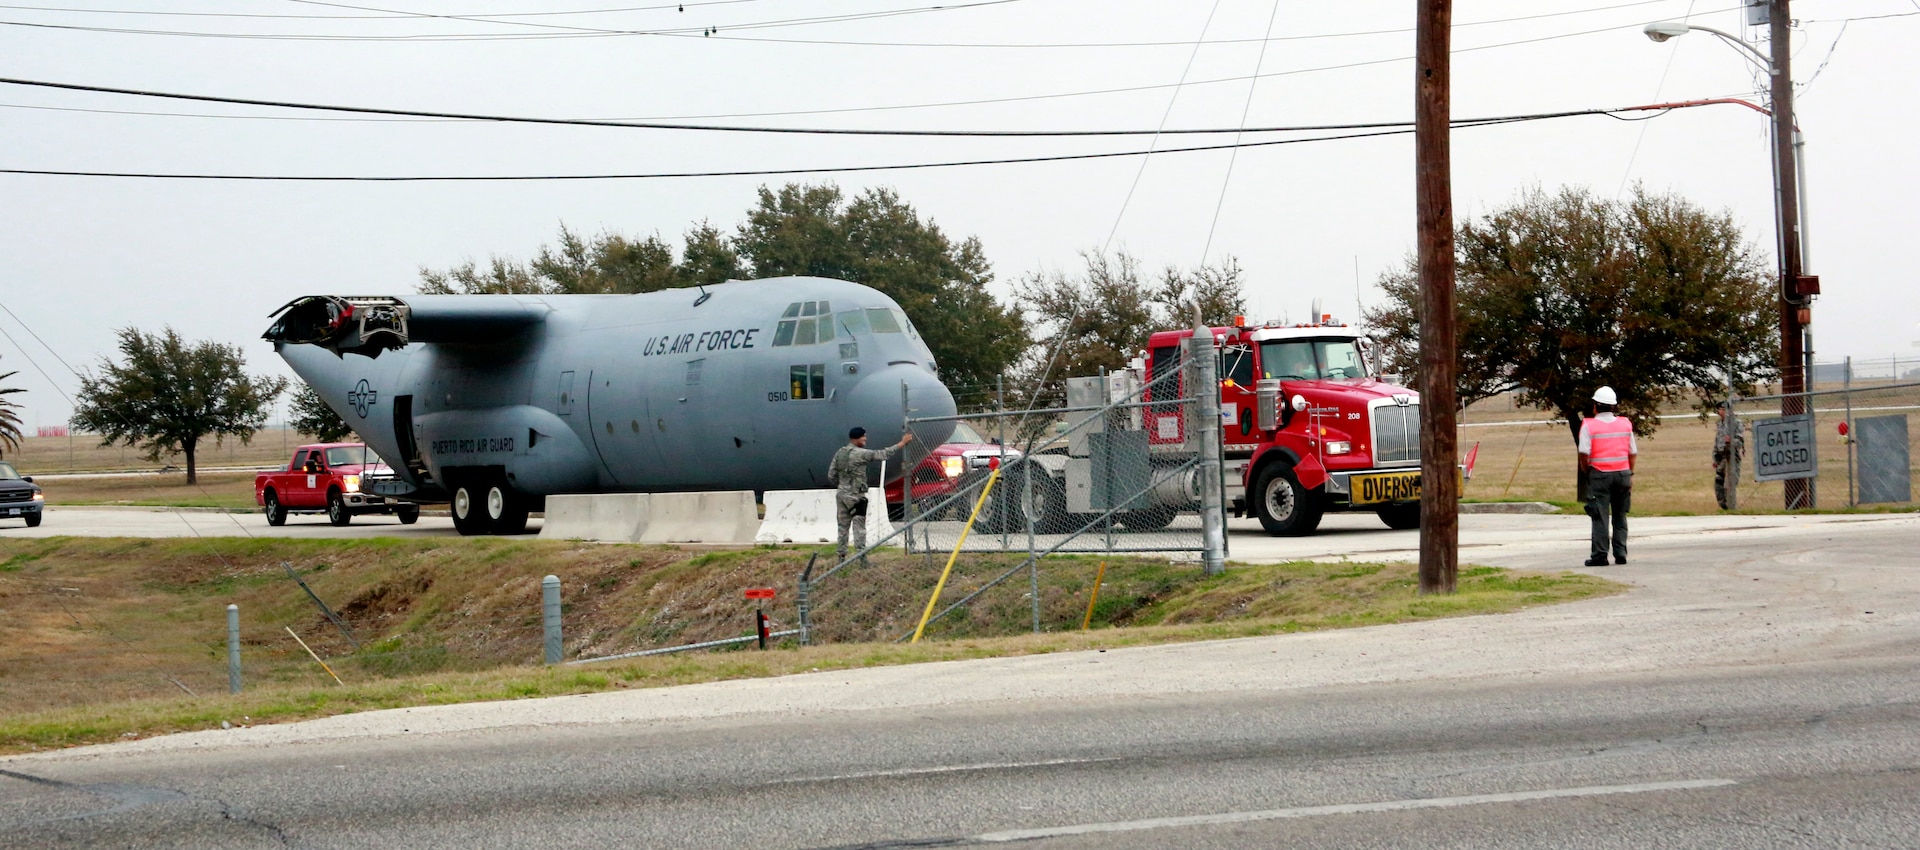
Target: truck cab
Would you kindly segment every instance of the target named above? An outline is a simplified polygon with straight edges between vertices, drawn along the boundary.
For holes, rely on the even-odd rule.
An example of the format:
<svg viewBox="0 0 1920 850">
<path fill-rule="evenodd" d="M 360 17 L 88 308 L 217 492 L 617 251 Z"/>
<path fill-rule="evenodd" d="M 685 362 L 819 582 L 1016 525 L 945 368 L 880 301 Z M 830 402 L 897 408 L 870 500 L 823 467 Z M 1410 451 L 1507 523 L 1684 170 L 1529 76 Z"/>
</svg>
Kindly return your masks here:
<svg viewBox="0 0 1920 850">
<path fill-rule="evenodd" d="M 419 505 L 400 502 L 369 493 L 365 485 L 368 479 L 392 474 L 390 469 L 369 447 L 361 443 L 323 443 L 297 447 L 285 468 L 256 474 L 256 504 L 262 508 L 270 525 L 282 526 L 290 515 L 324 513 L 333 526 L 349 525 L 354 516 L 368 514 L 394 514 L 404 525 L 416 522 L 419 515 Z"/>
<path fill-rule="evenodd" d="M 1373 511 L 1392 529 L 1415 528 L 1419 521 L 1419 394 L 1382 378 L 1361 330 L 1323 318 L 1310 324 L 1248 326 L 1244 321 L 1212 330 L 1219 355 L 1220 396 L 1227 504 L 1235 515 L 1256 517 L 1272 535 L 1311 535 L 1326 511 Z M 1179 367 L 1183 341 L 1194 334 L 1192 330 L 1153 333 L 1143 365 L 1147 382 Z M 1180 409 L 1162 412 L 1148 408 L 1150 444 L 1184 445 Z M 1152 422 L 1157 413 L 1169 421 Z"/>
</svg>

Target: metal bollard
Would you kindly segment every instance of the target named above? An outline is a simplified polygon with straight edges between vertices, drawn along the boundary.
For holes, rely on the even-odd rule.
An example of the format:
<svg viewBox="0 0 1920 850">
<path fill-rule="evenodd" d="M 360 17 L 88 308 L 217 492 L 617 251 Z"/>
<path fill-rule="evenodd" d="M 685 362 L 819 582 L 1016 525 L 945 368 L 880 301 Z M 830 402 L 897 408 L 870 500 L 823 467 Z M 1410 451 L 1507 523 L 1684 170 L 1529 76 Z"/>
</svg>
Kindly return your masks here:
<svg viewBox="0 0 1920 850">
<path fill-rule="evenodd" d="M 240 658 L 240 641 L 239 610 L 237 604 L 229 604 L 226 609 L 227 623 L 228 675 L 229 692 L 235 694 L 240 693 L 242 689 Z"/>
<path fill-rule="evenodd" d="M 542 582 L 545 664 L 552 665 L 561 663 L 563 652 L 560 589 L 560 580 L 555 575 L 547 575 Z"/>
</svg>

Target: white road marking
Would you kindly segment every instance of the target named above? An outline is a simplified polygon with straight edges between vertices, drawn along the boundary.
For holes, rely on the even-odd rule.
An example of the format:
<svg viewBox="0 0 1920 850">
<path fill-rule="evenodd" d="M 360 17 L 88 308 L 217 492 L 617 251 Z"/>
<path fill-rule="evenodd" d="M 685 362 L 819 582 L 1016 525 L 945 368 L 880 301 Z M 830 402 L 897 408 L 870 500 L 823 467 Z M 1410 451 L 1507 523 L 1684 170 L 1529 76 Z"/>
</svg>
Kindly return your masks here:
<svg viewBox="0 0 1920 850">
<path fill-rule="evenodd" d="M 1171 827 L 1208 826 L 1333 815 L 1390 812 L 1541 800 L 1725 787 L 1738 784 L 1728 779 L 1703 779 L 1608 786 L 1599 786 L 1436 798 L 1400 800 L 1201 815 L 994 832 L 973 836 L 968 840 L 984 843 L 1001 843 L 1097 833 L 1127 832 Z"/>
<path fill-rule="evenodd" d="M 861 779 L 905 777 L 980 771 L 1020 769 L 1024 768 L 1089 764 L 1120 761 L 1120 757 L 1090 759 L 1062 759 L 1025 762 L 989 763 L 854 773 L 814 777 L 803 777 L 775 780 L 767 784 L 783 784 L 838 781 Z"/>
</svg>

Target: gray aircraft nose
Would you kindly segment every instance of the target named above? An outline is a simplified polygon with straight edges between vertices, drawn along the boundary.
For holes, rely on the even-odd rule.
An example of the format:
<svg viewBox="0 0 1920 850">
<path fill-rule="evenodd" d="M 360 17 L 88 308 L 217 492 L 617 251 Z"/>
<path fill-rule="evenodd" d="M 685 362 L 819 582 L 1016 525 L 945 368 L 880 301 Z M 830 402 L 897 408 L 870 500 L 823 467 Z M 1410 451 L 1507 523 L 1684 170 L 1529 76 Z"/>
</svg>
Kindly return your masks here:
<svg viewBox="0 0 1920 850">
<path fill-rule="evenodd" d="M 899 438 L 903 412 L 901 386 L 906 385 L 906 415 L 913 418 L 944 417 L 955 415 L 957 408 L 951 393 L 934 375 L 920 365 L 896 364 L 863 376 L 850 393 L 849 416 L 871 431 L 874 445 L 884 445 Z M 946 441 L 953 428 L 952 422 L 924 423 L 915 428 L 916 439 L 927 445 L 937 445 Z"/>
</svg>

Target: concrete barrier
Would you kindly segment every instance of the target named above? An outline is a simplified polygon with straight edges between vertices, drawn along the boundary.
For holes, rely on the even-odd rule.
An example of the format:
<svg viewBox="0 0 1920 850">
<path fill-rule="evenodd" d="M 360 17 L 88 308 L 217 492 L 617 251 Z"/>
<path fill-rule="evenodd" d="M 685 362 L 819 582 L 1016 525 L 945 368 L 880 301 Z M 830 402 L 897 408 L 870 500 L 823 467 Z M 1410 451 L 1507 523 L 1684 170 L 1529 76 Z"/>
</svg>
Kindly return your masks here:
<svg viewBox="0 0 1920 850">
<path fill-rule="evenodd" d="M 725 492 L 644 494 L 636 493 L 557 495 L 547 497 L 541 539 L 578 539 L 617 542 L 750 544 L 760 523 L 751 491 L 729 491 Z"/>
<path fill-rule="evenodd" d="M 754 540 L 764 543 L 818 544 L 836 542 L 838 533 L 836 525 L 835 490 L 768 491 L 765 495 L 765 518 Z M 885 496 L 881 488 L 869 488 L 869 508 L 867 516 L 867 539 L 869 543 L 878 541 L 895 531 L 885 512 Z"/>
</svg>

